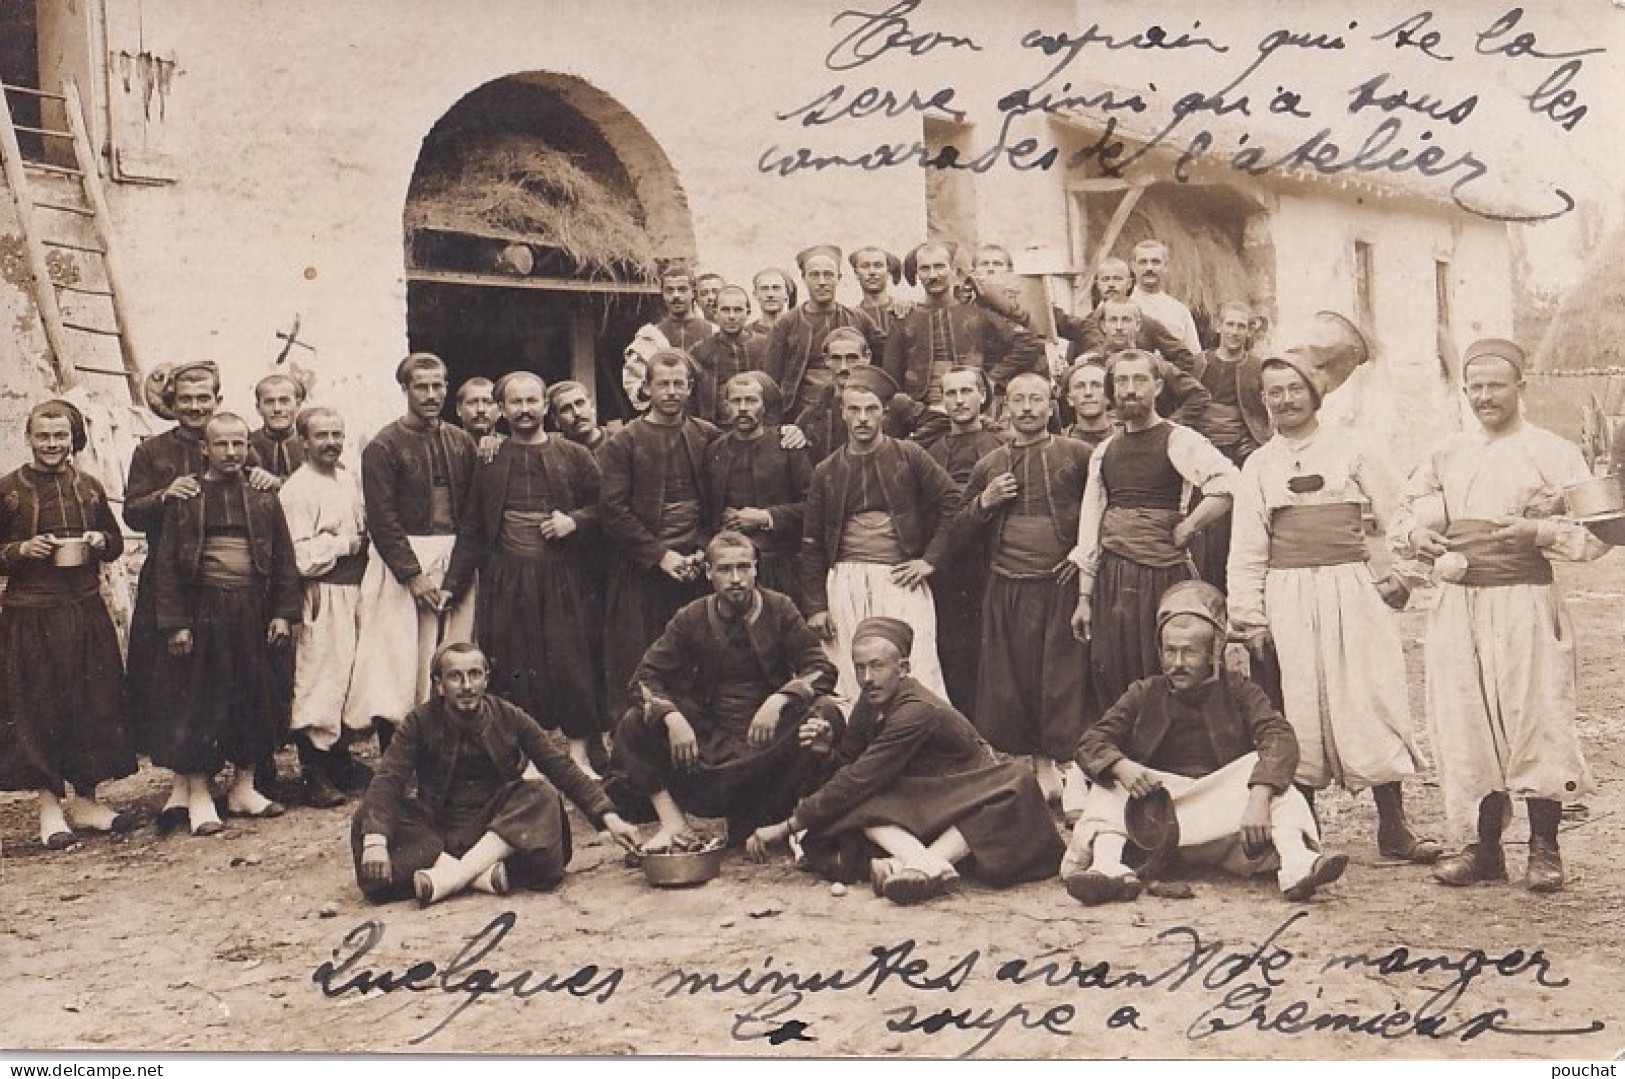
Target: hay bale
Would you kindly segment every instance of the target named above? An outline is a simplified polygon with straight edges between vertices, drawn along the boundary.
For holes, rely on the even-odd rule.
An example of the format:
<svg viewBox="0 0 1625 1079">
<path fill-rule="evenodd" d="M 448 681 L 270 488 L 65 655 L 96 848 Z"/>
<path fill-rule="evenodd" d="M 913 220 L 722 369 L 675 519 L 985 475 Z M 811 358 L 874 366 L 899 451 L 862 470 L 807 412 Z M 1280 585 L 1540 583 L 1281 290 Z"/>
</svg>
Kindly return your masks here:
<svg viewBox="0 0 1625 1079">
<path fill-rule="evenodd" d="M 545 140 L 534 135 L 512 134 L 484 138 L 470 143 L 465 152 L 449 157 L 456 164 L 447 171 L 419 175 L 409 193 L 405 216 L 407 229 L 431 229 L 470 234 L 560 249 L 588 274 L 650 281 L 656 277 L 655 253 L 637 200 L 616 191 Z"/>
<path fill-rule="evenodd" d="M 1253 283 L 1241 257 L 1243 220 L 1220 214 L 1211 204 L 1199 198 L 1180 199 L 1188 205 L 1174 205 L 1177 194 L 1153 189 L 1141 199 L 1125 225 L 1110 254 L 1132 265 L 1132 248 L 1144 239 L 1158 239 L 1169 247 L 1170 257 L 1164 277 L 1164 291 L 1188 304 L 1200 325 L 1216 325 L 1220 305 L 1231 300 L 1255 301 Z M 1091 207 L 1091 230 L 1096 237 L 1102 233 L 1115 205 Z"/>
<path fill-rule="evenodd" d="M 1625 229 L 1619 229 L 1598 247 L 1587 268 L 1584 279 L 1565 296 L 1534 356 L 1533 369 L 1542 372 L 1574 371 L 1625 368 Z"/>
</svg>

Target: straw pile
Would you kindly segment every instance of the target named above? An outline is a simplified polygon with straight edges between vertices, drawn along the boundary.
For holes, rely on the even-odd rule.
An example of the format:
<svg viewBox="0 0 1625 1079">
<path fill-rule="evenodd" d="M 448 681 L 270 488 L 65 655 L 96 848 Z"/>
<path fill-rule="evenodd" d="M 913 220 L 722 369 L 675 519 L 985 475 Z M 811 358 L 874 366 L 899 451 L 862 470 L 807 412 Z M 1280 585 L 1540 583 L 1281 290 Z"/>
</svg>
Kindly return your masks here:
<svg viewBox="0 0 1625 1079">
<path fill-rule="evenodd" d="M 635 199 L 615 191 L 538 136 L 513 134 L 481 139 L 453 158 L 456 164 L 447 171 L 418 176 L 409 194 L 404 222 L 409 230 L 432 229 L 470 234 L 561 249 L 586 273 L 651 281 L 656 273 L 653 245 L 643 226 L 641 209 Z"/>
<path fill-rule="evenodd" d="M 1179 208 L 1157 191 L 1141 199 L 1114 245 L 1111 254 L 1132 265 L 1132 248 L 1144 239 L 1157 239 L 1168 245 L 1170 253 L 1162 290 L 1188 304 L 1198 321 L 1216 325 L 1219 306 L 1230 300 L 1251 300 L 1252 282 L 1240 256 L 1239 222 L 1235 229 L 1228 229 L 1197 204 Z M 1113 206 L 1106 206 L 1091 215 L 1091 232 L 1098 237 L 1103 232 Z"/>
<path fill-rule="evenodd" d="M 1533 369 L 1542 372 L 1573 372 L 1625 368 L 1625 230 L 1616 230 L 1593 254 L 1583 278 L 1563 299 L 1534 357 Z"/>
</svg>

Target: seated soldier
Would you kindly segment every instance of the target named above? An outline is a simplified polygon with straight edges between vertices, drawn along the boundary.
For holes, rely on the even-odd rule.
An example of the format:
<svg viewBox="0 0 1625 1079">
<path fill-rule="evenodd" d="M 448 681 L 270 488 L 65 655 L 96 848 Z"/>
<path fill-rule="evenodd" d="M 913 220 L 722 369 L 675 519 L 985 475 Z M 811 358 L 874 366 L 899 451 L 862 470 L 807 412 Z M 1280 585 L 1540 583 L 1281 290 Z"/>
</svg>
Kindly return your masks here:
<svg viewBox="0 0 1625 1079">
<path fill-rule="evenodd" d="M 470 887 L 501 896 L 514 885 L 543 891 L 559 884 L 571 856 L 571 835 L 560 788 L 594 825 L 608 830 L 616 842 L 628 848 L 636 843 L 637 831 L 617 815 L 601 787 L 572 761 L 561 735 L 545 730 L 520 709 L 488 693 L 489 664 L 478 646 L 461 641 L 441 647 L 431 665 L 433 696 L 408 714 L 381 761 L 352 824 L 351 842 L 357 882 L 365 896 L 378 903 L 414 894 L 425 907 Z"/>
<path fill-rule="evenodd" d="M 804 746 L 797 737 L 804 719 L 814 714 L 838 732 L 845 723 L 830 696 L 837 676 L 822 647 L 788 597 L 756 586 L 757 554 L 750 540 L 738 531 L 720 531 L 706 547 L 707 573 L 715 594 L 686 604 L 646 652 L 627 689 L 632 703 L 615 729 L 610 788 L 617 805 L 633 820 L 659 819 L 659 830 L 643 845 L 645 850 L 667 849 L 687 831 L 686 813 L 728 819 L 730 843 L 741 844 L 757 825 L 784 817 L 798 796 L 816 787 L 825 769 L 831 742 Z"/>
<path fill-rule="evenodd" d="M 838 878 L 854 878 L 877 848 L 888 856 L 870 860 L 869 874 L 876 893 L 898 904 L 918 903 L 945 893 L 957 882 L 961 868 L 988 884 L 1005 885 L 1046 878 L 1054 874 L 1065 847 L 1050 820 L 1044 797 L 1031 770 L 1018 762 L 998 759 L 967 719 L 910 677 L 913 631 L 901 620 L 875 616 L 858 624 L 851 651 L 863 692 L 838 751 L 839 770 L 817 791 L 801 800 L 787 819 L 756 831 L 751 852 L 760 858 L 768 847 L 803 829 L 809 863 Z M 801 736 L 810 743 L 831 737 L 831 733 L 810 723 Z"/>
<path fill-rule="evenodd" d="M 1299 753 L 1292 729 L 1256 685 L 1220 664 L 1227 622 L 1223 594 L 1206 582 L 1184 581 L 1167 588 L 1156 613 L 1163 674 L 1135 682 L 1081 739 L 1076 760 L 1094 781 L 1061 869 L 1069 894 L 1087 905 L 1137 898 L 1143 882 L 1125 862 L 1131 800 L 1170 800 L 1175 824 L 1153 852 L 1161 856 L 1175 849 L 1188 862 L 1216 865 L 1242 875 L 1275 868 L 1284 897 L 1299 903 L 1343 874 L 1348 856 L 1319 854 L 1319 829 L 1307 801 L 1292 783 Z"/>
</svg>

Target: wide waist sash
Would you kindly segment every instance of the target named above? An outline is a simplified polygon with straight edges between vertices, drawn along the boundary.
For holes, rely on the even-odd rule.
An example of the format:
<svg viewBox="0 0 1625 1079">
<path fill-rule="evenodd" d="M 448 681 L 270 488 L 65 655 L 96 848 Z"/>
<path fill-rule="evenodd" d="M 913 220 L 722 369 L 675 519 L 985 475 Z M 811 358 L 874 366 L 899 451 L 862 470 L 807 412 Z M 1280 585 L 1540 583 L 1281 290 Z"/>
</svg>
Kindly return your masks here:
<svg viewBox="0 0 1625 1079">
<path fill-rule="evenodd" d="M 1102 521 L 1100 547 L 1140 565 L 1165 568 L 1185 563 L 1187 553 L 1173 543 L 1172 531 L 1184 516 L 1175 508 L 1126 507 L 1113 504 L 1107 507 Z"/>
<path fill-rule="evenodd" d="M 1361 507 L 1356 503 L 1340 502 L 1311 505 L 1291 505 L 1278 508 L 1271 517 L 1269 563 L 1271 569 L 1296 569 L 1332 566 L 1366 561 L 1367 553 L 1363 533 Z"/>
<path fill-rule="evenodd" d="M 1470 587 L 1498 587 L 1518 585 L 1547 585 L 1554 580 L 1551 564 L 1538 549 L 1527 548 L 1512 542 L 1491 540 L 1489 536 L 1501 526 L 1486 520 L 1462 519 L 1450 521 L 1446 533 L 1452 551 L 1461 553 L 1468 561 L 1468 569 L 1458 583 Z"/>
</svg>

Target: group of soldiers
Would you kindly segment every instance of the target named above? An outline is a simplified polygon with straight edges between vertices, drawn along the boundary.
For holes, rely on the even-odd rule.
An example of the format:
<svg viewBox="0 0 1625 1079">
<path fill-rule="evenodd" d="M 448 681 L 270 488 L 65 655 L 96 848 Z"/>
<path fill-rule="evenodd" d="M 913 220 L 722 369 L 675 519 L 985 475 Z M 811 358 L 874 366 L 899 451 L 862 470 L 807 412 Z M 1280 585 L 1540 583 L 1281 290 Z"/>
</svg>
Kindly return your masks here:
<svg viewBox="0 0 1625 1079">
<path fill-rule="evenodd" d="M 255 386 L 260 428 L 222 410 L 214 364 L 169 367 L 160 400 L 177 425 L 135 450 L 123 520 L 148 538 L 124 669 L 95 568 L 122 555 L 122 531 L 99 484 L 73 466 L 84 420 L 61 400 L 37 405 L 27 423 L 33 461 L 0 481 L 0 567 L 9 577 L 0 617 L 0 789 L 39 791 L 41 842 L 54 849 L 129 820 L 94 799 L 97 784 L 132 773 L 137 750 L 174 775 L 159 827 L 212 835 L 226 814 L 271 818 L 285 809 L 262 791 L 285 740 L 298 747 L 304 801 L 330 808 L 363 791 L 351 833 L 358 885 L 373 900 L 556 886 L 572 854 L 562 794 L 636 857 L 687 845 L 694 816 L 724 819 L 728 841 L 766 859 L 789 847 L 811 868 L 906 904 L 944 894 L 966 873 L 999 886 L 1056 875 L 1082 903 L 1132 899 L 1177 856 L 1248 873 L 1274 869 L 1284 895 L 1300 902 L 1342 875 L 1348 857 L 1322 850 L 1313 797 L 1330 784 L 1374 792 L 1378 850 L 1455 886 L 1507 877 L 1501 837 L 1515 796 L 1528 804 L 1530 890 L 1561 889 L 1560 811 L 1592 785 L 1575 730 L 1575 650 L 1550 561 L 1596 558 L 1608 547 L 1564 513 L 1563 490 L 1590 477 L 1577 448 L 1522 418 L 1525 354 L 1508 340 L 1476 341 L 1462 357 L 1462 387 L 1476 419 L 1402 482 L 1382 451 L 1318 416 L 1332 380 L 1309 348 L 1253 355 L 1253 313 L 1239 301 L 1220 309 L 1215 348 L 1203 350 L 1189 309 L 1161 290 L 1169 251 L 1152 240 L 1098 270 L 1099 303 L 1083 317 L 1053 312 L 1063 358 L 1006 286 L 1009 253 L 983 246 L 964 275 L 953 244 L 926 242 L 902 259 L 870 247 L 849 256 L 864 302 L 837 303 L 843 253 L 823 244 L 797 256 L 805 303 L 785 271 L 762 270 L 748 290 L 678 266 L 661 277 L 665 313 L 626 354 L 630 421 L 602 426 L 589 388 L 521 371 L 461 385 L 449 423 L 447 365 L 421 352 L 396 368 L 406 410 L 345 464 L 345 419 L 282 373 Z M 1396 610 L 1423 580 L 1439 595 L 1426 634 L 1427 718 L 1450 834 L 1444 844 L 1412 829 L 1400 790 L 1425 765 L 1413 731 Z M 1372 570 L 1367 519 L 1386 533 L 1393 571 Z M 375 775 L 351 751 L 375 735 L 381 753 Z M 1227 641 L 1245 644 L 1251 677 L 1224 660 Z M 219 804 L 210 783 L 229 763 L 233 775 Z M 921 299 L 889 292 L 906 275 Z"/>
</svg>

